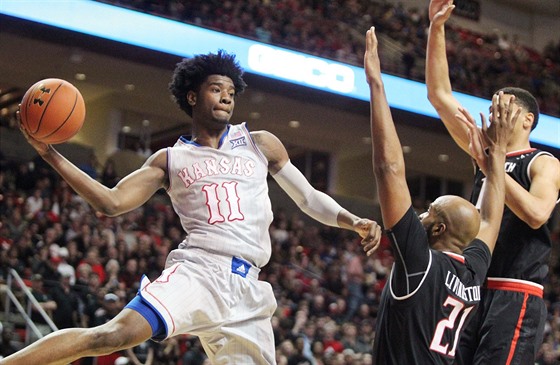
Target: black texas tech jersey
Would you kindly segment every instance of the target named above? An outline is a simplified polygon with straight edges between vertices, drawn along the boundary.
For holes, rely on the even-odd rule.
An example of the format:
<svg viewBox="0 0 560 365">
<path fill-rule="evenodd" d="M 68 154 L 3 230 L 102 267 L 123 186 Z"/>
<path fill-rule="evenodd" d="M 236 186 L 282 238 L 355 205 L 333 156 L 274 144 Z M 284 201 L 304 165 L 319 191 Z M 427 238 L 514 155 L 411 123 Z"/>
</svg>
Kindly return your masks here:
<svg viewBox="0 0 560 365">
<path fill-rule="evenodd" d="M 376 325 L 376 337 L 374 341 L 374 353 L 375 363 L 387 365 L 420 364 L 452 364 L 461 332 L 474 313 L 480 300 L 480 288 L 484 280 L 491 258 L 488 246 L 479 240 L 474 240 L 464 251 L 462 255 L 429 249 L 427 233 L 411 207 L 400 221 L 388 233 L 396 260 L 388 282 L 383 289 Z M 397 287 L 401 287 L 401 293 L 395 293 Z"/>
<path fill-rule="evenodd" d="M 488 277 L 496 277 L 526 280 L 541 284 L 548 271 L 547 263 L 551 248 L 551 239 L 549 230 L 546 224 L 535 230 L 520 219 L 506 206 L 504 212 L 499 234 L 492 258 L 491 266 L 488 271 Z M 537 157 L 544 154 L 552 156 L 550 153 L 532 148 L 527 150 L 507 153 L 505 167 L 505 172 L 527 190 L 530 189 L 531 181 L 529 172 L 531 164 Z M 477 168 L 473 190 L 470 201 L 479 208 L 479 197 L 485 178 L 482 172 Z"/>
</svg>

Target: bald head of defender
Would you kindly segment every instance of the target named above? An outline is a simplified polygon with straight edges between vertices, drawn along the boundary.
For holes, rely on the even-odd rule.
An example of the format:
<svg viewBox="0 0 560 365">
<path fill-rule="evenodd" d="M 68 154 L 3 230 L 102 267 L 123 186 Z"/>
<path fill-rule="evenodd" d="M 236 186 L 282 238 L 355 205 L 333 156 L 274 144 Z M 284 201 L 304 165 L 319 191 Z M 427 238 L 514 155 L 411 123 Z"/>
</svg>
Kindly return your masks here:
<svg viewBox="0 0 560 365">
<path fill-rule="evenodd" d="M 422 223 L 427 232 L 430 245 L 433 249 L 462 253 L 463 249 L 476 237 L 479 231 L 481 219 L 478 211 L 474 205 L 468 201 L 458 196 L 446 195 L 438 198 L 431 204 L 427 212 L 420 215 Z"/>
</svg>

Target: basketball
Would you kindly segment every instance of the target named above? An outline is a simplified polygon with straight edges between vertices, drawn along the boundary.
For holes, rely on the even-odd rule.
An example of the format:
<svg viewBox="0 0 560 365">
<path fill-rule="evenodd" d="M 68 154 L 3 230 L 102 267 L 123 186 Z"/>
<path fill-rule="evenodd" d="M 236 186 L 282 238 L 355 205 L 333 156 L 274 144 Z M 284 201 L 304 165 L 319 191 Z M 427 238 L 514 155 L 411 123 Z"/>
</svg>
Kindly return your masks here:
<svg viewBox="0 0 560 365">
<path fill-rule="evenodd" d="M 29 135 L 33 138 L 41 142 L 48 144 L 57 144 L 65 142 L 72 138 L 81 128 L 85 119 L 85 104 L 82 96 L 79 90 L 73 85 L 67 81 L 55 78 L 47 78 L 36 83 L 27 90 L 22 99 L 20 107 L 20 119 L 23 126 Z"/>
</svg>

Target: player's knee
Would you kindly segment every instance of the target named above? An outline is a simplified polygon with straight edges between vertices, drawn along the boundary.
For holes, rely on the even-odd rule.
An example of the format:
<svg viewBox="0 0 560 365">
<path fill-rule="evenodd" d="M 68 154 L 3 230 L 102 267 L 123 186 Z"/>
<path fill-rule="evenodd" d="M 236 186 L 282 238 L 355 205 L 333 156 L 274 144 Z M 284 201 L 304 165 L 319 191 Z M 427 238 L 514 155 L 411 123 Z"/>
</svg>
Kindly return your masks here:
<svg viewBox="0 0 560 365">
<path fill-rule="evenodd" d="M 93 348 L 102 352 L 108 353 L 124 349 L 130 347 L 129 341 L 130 337 L 127 334 L 127 329 L 118 323 L 108 323 L 91 329 L 90 337 L 91 345 Z"/>
</svg>

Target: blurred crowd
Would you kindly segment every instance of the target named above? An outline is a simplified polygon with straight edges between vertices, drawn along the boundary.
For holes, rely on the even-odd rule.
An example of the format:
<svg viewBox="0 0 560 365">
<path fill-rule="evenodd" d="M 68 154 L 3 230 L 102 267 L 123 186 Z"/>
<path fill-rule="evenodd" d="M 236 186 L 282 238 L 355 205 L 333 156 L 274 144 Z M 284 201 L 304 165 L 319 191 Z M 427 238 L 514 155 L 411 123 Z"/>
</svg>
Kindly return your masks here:
<svg viewBox="0 0 560 365">
<path fill-rule="evenodd" d="M 181 242 L 185 235 L 177 217 L 162 190 L 144 206 L 122 216 L 111 218 L 95 212 L 47 165 L 38 157 L 32 161 L 21 163 L 2 161 L 0 172 L 0 287 L 0 311 L 5 312 L 5 286 L 10 269 L 14 269 L 22 278 L 58 328 L 95 326 L 111 319 L 136 295 L 140 279 L 143 274 L 154 280 L 162 270 L 167 253 Z M 353 232 L 312 224 L 298 213 L 277 210 L 270 231 L 273 246 L 271 262 L 261 271 L 261 279 L 272 283 L 279 307 L 273 317 L 278 364 L 333 364 L 355 365 L 372 363 L 371 352 L 379 297 L 393 260 L 385 237 L 379 250 L 369 258 L 362 252 L 359 239 Z M 172 364 L 176 365 L 209 364 L 198 340 L 192 336 L 182 336 L 159 343 L 149 341 L 131 350 L 94 359 L 82 359 L 74 365 Z M 549 312 L 545 340 L 541 352 L 542 364 L 557 364 L 560 353 L 560 264 L 558 255 L 560 228 L 556 209 L 553 228 L 555 243 L 550 272 L 545 289 Z M 26 335 L 25 324 L 4 322 L 0 356 L 5 356 L 22 345 Z M 40 328 L 46 328 L 45 320 L 33 310 L 32 317 Z M 118 181 L 118 177 L 106 183 L 110 186 Z M 420 204 L 415 208 L 422 213 L 424 205 Z M 10 313 L 15 312 L 15 307 L 10 305 Z"/>
<path fill-rule="evenodd" d="M 111 319 L 135 296 L 142 274 L 154 280 L 162 270 L 167 253 L 181 242 L 185 234 L 164 192 L 159 193 L 142 207 L 119 217 L 111 218 L 95 213 L 40 157 L 28 162 L 0 161 L 0 311 L 6 310 L 5 287 L 10 268 L 18 273 L 58 328 L 95 326 Z M 371 351 L 379 296 L 391 267 L 392 259 L 386 238 L 375 255 L 368 257 L 361 251 L 358 237 L 352 232 L 311 224 L 298 213 L 277 210 L 270 231 L 273 247 L 271 262 L 261 271 L 261 279 L 272 283 L 279 306 L 273 318 L 278 364 L 349 365 L 372 364 Z M 396 46 L 397 55 L 383 60 L 383 71 L 423 81 L 427 20 L 426 9 L 406 9 L 399 5 L 363 0 L 333 1 L 305 0 L 191 1 L 121 0 L 108 2 L 182 20 L 191 23 L 361 66 L 364 50 L 363 31 L 373 24 L 384 37 L 382 41 Z M 560 44 L 551 44 L 541 53 L 519 44 L 514 35 L 477 33 L 453 27 L 448 34 L 448 52 L 453 86 L 458 90 L 487 98 L 496 89 L 505 85 L 521 86 L 535 93 L 544 112 L 557 115 L 560 107 Z M 131 350 L 93 359 L 83 359 L 75 365 L 171 364 L 176 365 L 209 364 L 196 336 L 181 336 L 159 343 L 149 341 Z M 551 222 L 554 242 L 550 273 L 545 288 L 548 316 L 544 343 L 539 354 L 538 365 L 560 364 L 560 213 L 558 207 Z M 23 323 L 0 322 L 1 341 L 0 356 L 5 356 L 21 347 L 27 333 Z M 118 177 L 109 166 L 94 176 L 109 187 L 117 183 Z M 44 319 L 34 310 L 31 317 L 45 333 L 49 331 Z M 420 203 L 416 208 L 420 213 L 426 207 Z"/>
<path fill-rule="evenodd" d="M 272 44 L 359 66 L 363 65 L 365 31 L 373 24 L 380 39 L 382 71 L 424 82 L 424 65 L 428 25 L 427 2 L 425 8 L 407 8 L 396 2 L 361 0 L 245 0 L 210 1 L 204 0 L 175 0 L 171 1 L 151 0 L 103 0 L 108 3 L 131 8 L 231 34 L 253 39 Z M 448 56 L 453 87 L 458 91 L 488 99 L 495 91 L 505 86 L 516 86 L 528 89 L 537 99 L 543 113 L 560 116 L 560 40 L 548 43 L 544 50 L 536 50 L 525 44 L 521 44 L 516 34 L 508 34 L 498 30 L 489 33 L 477 32 L 469 29 L 450 26 L 447 32 Z"/>
</svg>

